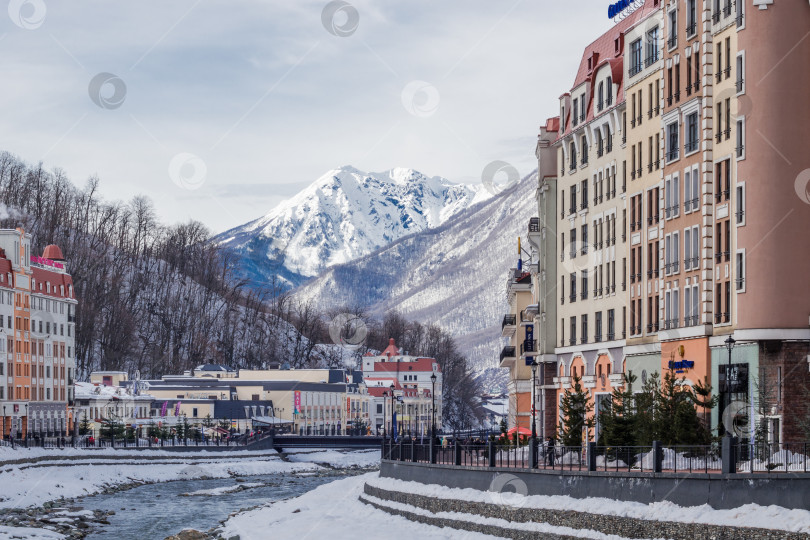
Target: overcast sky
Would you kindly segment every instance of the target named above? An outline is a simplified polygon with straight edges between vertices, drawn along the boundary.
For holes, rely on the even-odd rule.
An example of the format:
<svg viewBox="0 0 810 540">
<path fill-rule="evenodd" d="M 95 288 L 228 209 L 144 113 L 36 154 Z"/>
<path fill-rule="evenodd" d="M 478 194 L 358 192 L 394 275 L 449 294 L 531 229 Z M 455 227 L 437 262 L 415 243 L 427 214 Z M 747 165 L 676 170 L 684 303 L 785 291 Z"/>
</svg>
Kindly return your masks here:
<svg viewBox="0 0 810 540">
<path fill-rule="evenodd" d="M 0 147 L 30 162 L 63 169 L 78 186 L 92 175 L 100 176 L 104 198 L 127 200 L 140 193 L 151 197 L 165 222 L 201 220 L 216 233 L 258 217 L 332 168 L 350 164 L 366 172 L 405 167 L 463 182 L 480 183 L 482 168 L 495 159 L 513 164 L 523 176 L 535 166 L 533 152 L 538 126 L 558 110 L 557 99 L 571 84 L 584 47 L 612 24 L 606 17 L 609 0 L 427 1 L 377 2 L 354 0 L 346 6 L 319 1 L 180 0 L 96 1 L 10 0 L 7 14 L 0 12 L 0 61 L 2 65 Z"/>
</svg>

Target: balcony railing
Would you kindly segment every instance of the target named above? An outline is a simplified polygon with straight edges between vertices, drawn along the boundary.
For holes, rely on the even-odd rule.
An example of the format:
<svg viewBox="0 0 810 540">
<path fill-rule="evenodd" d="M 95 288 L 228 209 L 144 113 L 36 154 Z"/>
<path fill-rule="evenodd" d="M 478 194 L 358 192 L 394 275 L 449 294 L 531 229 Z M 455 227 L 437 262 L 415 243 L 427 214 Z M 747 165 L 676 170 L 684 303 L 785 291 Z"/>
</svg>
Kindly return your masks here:
<svg viewBox="0 0 810 540">
<path fill-rule="evenodd" d="M 529 221 L 528 228 L 528 232 L 540 232 L 540 222 L 539 217 L 532 217 Z"/>
<path fill-rule="evenodd" d="M 513 346 L 507 346 L 502 349 L 500 356 L 500 361 L 502 361 L 507 358 L 515 358 L 516 352 L 516 348 Z"/>
<path fill-rule="evenodd" d="M 685 148 L 686 152 L 693 152 L 697 150 L 699 141 L 697 140 L 691 140 L 686 142 Z"/>
<path fill-rule="evenodd" d="M 506 314 L 503 319 L 502 324 L 502 329 L 507 327 L 508 326 L 516 326 L 516 315 L 514 314 Z"/>
</svg>

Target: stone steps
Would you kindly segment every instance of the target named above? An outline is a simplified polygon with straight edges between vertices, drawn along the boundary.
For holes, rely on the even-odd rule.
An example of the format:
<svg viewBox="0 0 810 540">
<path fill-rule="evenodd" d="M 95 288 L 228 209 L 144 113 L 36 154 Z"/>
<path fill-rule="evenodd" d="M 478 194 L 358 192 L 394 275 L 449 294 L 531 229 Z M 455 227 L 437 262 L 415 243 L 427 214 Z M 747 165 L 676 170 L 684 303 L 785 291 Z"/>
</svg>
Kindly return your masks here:
<svg viewBox="0 0 810 540">
<path fill-rule="evenodd" d="M 542 537 L 555 539 L 584 538 L 600 539 L 608 537 L 633 539 L 664 538 L 674 540 L 774 540 L 778 539 L 795 540 L 809 540 L 810 535 L 776 530 L 664 521 L 657 521 L 576 511 L 548 510 L 487 503 L 428 497 L 423 495 L 388 490 L 367 484 L 359 500 L 388 513 L 402 516 L 410 520 L 437 526 L 479 532 L 505 538 L 521 539 Z"/>
</svg>

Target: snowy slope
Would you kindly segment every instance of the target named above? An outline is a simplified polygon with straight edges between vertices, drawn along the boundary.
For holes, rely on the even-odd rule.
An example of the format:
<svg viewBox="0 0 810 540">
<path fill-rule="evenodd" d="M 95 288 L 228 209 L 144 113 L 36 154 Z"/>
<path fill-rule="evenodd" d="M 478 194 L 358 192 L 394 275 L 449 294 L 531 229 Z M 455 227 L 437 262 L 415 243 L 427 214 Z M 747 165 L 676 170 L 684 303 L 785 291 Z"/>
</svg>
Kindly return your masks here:
<svg viewBox="0 0 810 540">
<path fill-rule="evenodd" d="M 529 218 L 537 214 L 535 195 L 537 184 L 536 174 L 532 174 L 514 187 L 452 218 L 442 226 L 405 237 L 367 256 L 347 264 L 336 266 L 298 288 L 294 294 L 304 298 L 311 298 L 323 308 L 360 305 L 369 307 L 372 314 L 381 314 L 392 308 L 401 311 L 406 317 L 428 323 L 436 323 L 453 334 L 460 346 L 481 373 L 496 367 L 501 346 L 500 323 L 507 307 L 505 286 L 508 270 L 517 264 L 517 237 L 526 235 Z M 505 377 L 501 370 L 495 370 L 487 377 L 495 380 Z"/>
<path fill-rule="evenodd" d="M 219 235 L 217 239 L 221 245 L 235 252 L 240 258 L 245 276 L 253 283 L 267 282 L 274 274 L 289 286 L 294 286 L 334 265 L 350 262 L 410 234 L 439 226 L 471 205 L 489 198 L 490 194 L 482 187 L 456 184 L 440 177 L 429 178 L 415 170 L 399 168 L 380 173 L 365 173 L 348 165 L 328 172 L 294 197 L 280 204 L 265 216 Z"/>
</svg>

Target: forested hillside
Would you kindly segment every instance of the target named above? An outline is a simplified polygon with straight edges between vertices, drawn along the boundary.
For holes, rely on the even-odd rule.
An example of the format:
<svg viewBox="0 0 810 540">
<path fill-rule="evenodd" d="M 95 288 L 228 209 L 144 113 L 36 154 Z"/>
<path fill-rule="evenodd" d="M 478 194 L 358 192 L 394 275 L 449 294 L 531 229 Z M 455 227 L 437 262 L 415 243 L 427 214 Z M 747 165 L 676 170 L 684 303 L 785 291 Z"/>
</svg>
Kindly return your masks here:
<svg viewBox="0 0 810 540">
<path fill-rule="evenodd" d="M 203 363 L 217 363 L 237 368 L 286 367 L 336 367 L 351 363 L 368 350 L 382 350 L 390 337 L 403 341 L 412 353 L 436 357 L 446 374 L 445 409 L 466 426 L 475 415 L 478 393 L 465 358 L 459 354 L 451 337 L 439 329 L 406 321 L 392 312 L 384 320 L 367 318 L 361 308 L 335 309 L 328 313 L 316 310 L 314 302 L 291 297 L 272 281 L 262 288 L 248 287 L 236 277 L 236 260 L 214 242 L 210 231 L 198 221 L 172 225 L 161 224 L 148 197 L 137 197 L 128 202 L 106 201 L 100 195 L 100 179 L 92 178 L 80 189 L 59 170 L 47 171 L 40 165 L 32 166 L 7 153 L 0 153 L 0 228 L 22 227 L 32 235 L 32 253 L 39 254 L 47 244 L 58 244 L 66 258 L 67 270 L 72 274 L 77 298 L 76 343 L 77 377 L 82 381 L 94 370 L 123 370 L 149 378 L 183 371 Z M 361 347 L 349 350 L 334 344 L 329 332 L 334 315 L 347 311 L 358 314 L 367 333 Z"/>
</svg>

